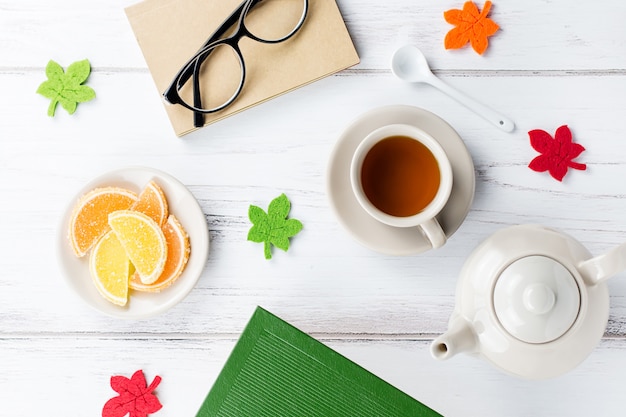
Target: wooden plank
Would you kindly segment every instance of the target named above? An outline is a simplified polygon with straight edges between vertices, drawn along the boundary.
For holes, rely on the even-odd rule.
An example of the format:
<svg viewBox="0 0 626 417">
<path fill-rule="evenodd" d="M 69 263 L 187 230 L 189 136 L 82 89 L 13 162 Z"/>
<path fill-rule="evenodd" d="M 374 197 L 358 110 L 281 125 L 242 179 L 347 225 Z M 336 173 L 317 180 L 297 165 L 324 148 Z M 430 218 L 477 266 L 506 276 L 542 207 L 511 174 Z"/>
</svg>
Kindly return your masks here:
<svg viewBox="0 0 626 417">
<path fill-rule="evenodd" d="M 137 339 L 130 335 L 128 339 L 71 337 L 47 339 L 0 339 L 0 352 L 5 359 L 0 375 L 0 397 L 4 410 L 10 410 L 13 417 L 30 417 L 39 413 L 43 404 L 50 415 L 99 415 L 105 402 L 117 394 L 108 386 L 111 375 L 129 375 L 142 368 L 149 383 L 158 374 L 163 380 L 155 392 L 164 406 L 156 415 L 166 417 L 195 414 L 234 346 L 236 340 L 205 338 L 193 339 L 165 338 Z M 417 341 L 362 341 L 321 339 L 324 343 L 405 392 L 448 417 L 475 415 L 486 417 L 524 417 L 530 415 L 613 415 L 621 406 L 622 369 L 626 366 L 626 343 L 622 340 L 606 340 L 575 370 L 557 378 L 544 381 L 526 381 L 507 376 L 484 362 L 468 356 L 455 357 L 444 363 L 430 358 L 428 343 Z M 593 395 L 593 401 L 586 395 L 572 395 L 573 391 Z"/>
<path fill-rule="evenodd" d="M 524 2 L 512 0 L 500 0 L 492 7 L 491 16 L 502 28 L 490 41 L 490 47 L 483 57 L 468 48 L 456 51 L 445 51 L 443 44 L 444 36 L 453 26 L 444 21 L 443 12 L 448 9 L 462 7 L 462 2 L 445 2 L 393 0 L 382 2 L 375 0 L 339 0 L 338 3 L 362 59 L 359 70 L 386 70 L 391 54 L 395 47 L 407 42 L 421 46 L 435 69 L 476 70 L 528 70 L 625 71 L 626 59 L 622 53 L 626 48 L 626 30 L 621 19 L 626 13 L 625 3 L 609 0 L 596 1 L 592 9 L 562 1 L 529 0 Z M 37 0 L 18 2 L 4 0 L 0 6 L 0 43 L 3 53 L 2 68 L 42 68 L 50 57 L 66 65 L 78 59 L 89 58 L 94 66 L 109 71 L 134 71 L 147 68 L 122 9 L 137 2 L 133 0 L 95 0 L 88 3 L 72 0 L 60 4 Z M 602 19 L 592 19 L 588 16 L 595 11 L 601 11 Z"/>
</svg>

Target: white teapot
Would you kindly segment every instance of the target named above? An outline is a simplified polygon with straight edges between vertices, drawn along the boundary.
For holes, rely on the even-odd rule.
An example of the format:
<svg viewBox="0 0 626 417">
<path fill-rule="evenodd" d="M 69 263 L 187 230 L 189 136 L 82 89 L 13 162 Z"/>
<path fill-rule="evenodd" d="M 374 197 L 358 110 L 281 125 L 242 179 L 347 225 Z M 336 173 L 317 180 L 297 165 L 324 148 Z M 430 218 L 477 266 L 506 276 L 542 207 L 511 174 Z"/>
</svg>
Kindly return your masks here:
<svg viewBox="0 0 626 417">
<path fill-rule="evenodd" d="M 570 236 L 545 227 L 534 225 L 521 225 L 507 228 L 495 233 L 478 246 L 470 256 L 462 269 L 457 289 L 455 309 L 449 322 L 449 330 L 434 340 L 431 346 L 431 354 L 438 359 L 447 359 L 459 352 L 468 352 L 482 357 L 503 371 L 523 378 L 540 379 L 555 377 L 573 368 L 585 359 L 599 342 L 607 325 L 609 309 L 609 295 L 605 280 L 626 268 L 626 243 L 601 256 L 593 257 L 586 248 Z"/>
</svg>

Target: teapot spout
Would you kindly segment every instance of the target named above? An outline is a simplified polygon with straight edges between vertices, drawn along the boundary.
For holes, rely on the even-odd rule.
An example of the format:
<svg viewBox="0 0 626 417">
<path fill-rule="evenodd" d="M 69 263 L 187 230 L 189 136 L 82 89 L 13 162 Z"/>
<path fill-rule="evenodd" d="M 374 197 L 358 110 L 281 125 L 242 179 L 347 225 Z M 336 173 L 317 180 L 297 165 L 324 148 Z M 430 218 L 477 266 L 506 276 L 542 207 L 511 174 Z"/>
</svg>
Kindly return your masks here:
<svg viewBox="0 0 626 417">
<path fill-rule="evenodd" d="M 434 340 L 431 345 L 431 354 L 435 359 L 446 360 L 460 352 L 468 352 L 475 351 L 477 347 L 477 341 L 475 333 L 469 323 L 463 318 L 458 317 L 450 321 L 449 330 Z"/>
</svg>

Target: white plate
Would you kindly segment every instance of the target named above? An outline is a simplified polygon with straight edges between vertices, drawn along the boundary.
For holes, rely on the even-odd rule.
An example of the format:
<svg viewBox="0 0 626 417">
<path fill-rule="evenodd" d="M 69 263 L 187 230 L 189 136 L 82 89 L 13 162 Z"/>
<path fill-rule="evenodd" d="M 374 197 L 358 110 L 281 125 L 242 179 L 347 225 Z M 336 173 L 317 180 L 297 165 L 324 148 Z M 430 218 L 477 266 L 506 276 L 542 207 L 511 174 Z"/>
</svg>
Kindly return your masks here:
<svg viewBox="0 0 626 417">
<path fill-rule="evenodd" d="M 444 120 L 432 113 L 420 108 L 404 105 L 393 105 L 375 109 L 366 113 L 353 122 L 339 138 L 331 155 L 327 175 L 327 191 L 331 206 L 341 224 L 358 242 L 371 249 L 388 255 L 405 255 L 418 254 L 431 249 L 431 245 L 416 228 L 398 228 L 386 225 L 372 218 L 360 205 L 352 192 L 349 173 L 352 156 L 359 143 L 372 131 L 385 125 L 399 123 L 414 125 L 428 133 L 441 144 L 449 158 L 453 172 L 453 187 L 448 202 L 437 217 L 448 238 L 455 232 L 465 219 L 472 203 L 475 189 L 475 176 L 472 158 L 458 133 Z"/>
<path fill-rule="evenodd" d="M 86 184 L 69 204 L 64 214 L 57 236 L 57 253 L 62 270 L 67 282 L 85 302 L 97 310 L 110 316 L 134 319 L 147 318 L 163 312 L 177 304 L 193 289 L 204 268 L 209 254 L 209 231 L 204 214 L 195 198 L 183 184 L 168 174 L 154 169 L 141 167 L 129 167 L 109 172 L 98 177 Z M 89 273 L 89 253 L 81 258 L 75 257 L 68 238 L 69 222 L 73 207 L 80 197 L 94 188 L 106 186 L 114 186 L 126 188 L 139 193 L 150 180 L 155 180 L 165 193 L 168 203 L 170 213 L 175 215 L 189 235 L 191 250 L 189 260 L 181 276 L 169 287 L 158 293 L 139 292 L 131 290 L 127 305 L 122 307 L 107 301 L 97 290 Z"/>
</svg>

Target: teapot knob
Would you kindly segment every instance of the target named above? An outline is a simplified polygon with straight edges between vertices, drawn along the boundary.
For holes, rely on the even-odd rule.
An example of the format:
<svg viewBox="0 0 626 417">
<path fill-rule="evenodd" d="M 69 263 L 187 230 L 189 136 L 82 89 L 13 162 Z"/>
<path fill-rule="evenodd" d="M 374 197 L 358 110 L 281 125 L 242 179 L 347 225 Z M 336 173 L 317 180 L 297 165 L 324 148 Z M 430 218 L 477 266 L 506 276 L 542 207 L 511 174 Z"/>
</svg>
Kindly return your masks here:
<svg viewBox="0 0 626 417">
<path fill-rule="evenodd" d="M 547 285 L 540 283 L 536 283 L 528 286 L 523 293 L 523 306 L 530 312 L 539 315 L 545 314 L 551 311 L 555 305 L 556 297 L 554 291 Z"/>
</svg>

